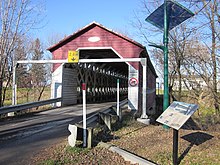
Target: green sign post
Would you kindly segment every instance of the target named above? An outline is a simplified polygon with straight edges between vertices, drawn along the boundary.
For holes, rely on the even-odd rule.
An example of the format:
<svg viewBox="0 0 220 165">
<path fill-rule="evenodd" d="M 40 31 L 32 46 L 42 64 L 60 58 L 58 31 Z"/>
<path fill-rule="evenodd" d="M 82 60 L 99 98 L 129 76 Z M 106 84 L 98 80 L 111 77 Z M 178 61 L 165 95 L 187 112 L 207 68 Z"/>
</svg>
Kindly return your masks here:
<svg viewBox="0 0 220 165">
<path fill-rule="evenodd" d="M 164 53 L 164 87 L 163 106 L 163 111 L 165 111 L 169 106 L 169 96 L 168 75 L 168 38 L 169 30 L 170 30 L 180 24 L 187 19 L 193 16 L 194 14 L 189 10 L 184 7 L 178 3 L 174 1 L 170 0 L 164 0 L 164 4 L 163 4 L 147 17 L 146 20 L 147 21 L 156 26 L 164 30 L 163 46 L 154 44 L 150 44 L 149 46 L 154 46 L 154 47 L 162 49 Z M 173 129 L 173 163 L 174 165 L 178 164 L 178 130 Z M 168 126 L 164 125 L 164 128 L 168 128 Z"/>
<path fill-rule="evenodd" d="M 189 10 L 184 7 L 178 3 L 174 1 L 170 0 L 164 0 L 164 4 L 163 4 L 159 7 L 152 13 L 146 18 L 146 21 L 154 25 L 159 28 L 164 30 L 163 46 L 154 44 L 150 44 L 149 46 L 154 46 L 154 47 L 162 49 L 164 53 L 164 94 L 163 109 L 164 111 L 168 108 L 169 104 L 169 96 L 168 77 L 168 38 L 169 30 L 173 29 L 175 27 L 180 24 L 187 19 L 193 16 L 194 14 Z"/>
<path fill-rule="evenodd" d="M 164 111 L 168 108 L 169 104 L 169 97 L 168 76 L 168 36 L 169 22 L 167 1 L 165 0 L 164 3 L 164 37 L 163 41 L 164 45 L 164 92 L 163 105 L 163 109 Z"/>
</svg>

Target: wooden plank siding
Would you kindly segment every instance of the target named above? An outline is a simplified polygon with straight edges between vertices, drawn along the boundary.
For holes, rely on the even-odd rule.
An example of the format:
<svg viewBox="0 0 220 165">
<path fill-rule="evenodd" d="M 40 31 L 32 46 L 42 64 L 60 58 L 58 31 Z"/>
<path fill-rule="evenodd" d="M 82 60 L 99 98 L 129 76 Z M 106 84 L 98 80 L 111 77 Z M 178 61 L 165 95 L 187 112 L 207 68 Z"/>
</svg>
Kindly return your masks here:
<svg viewBox="0 0 220 165">
<path fill-rule="evenodd" d="M 76 104 L 77 102 L 77 71 L 73 68 L 66 68 L 64 64 L 63 70 L 62 89 L 62 106 L 66 106 Z"/>
</svg>

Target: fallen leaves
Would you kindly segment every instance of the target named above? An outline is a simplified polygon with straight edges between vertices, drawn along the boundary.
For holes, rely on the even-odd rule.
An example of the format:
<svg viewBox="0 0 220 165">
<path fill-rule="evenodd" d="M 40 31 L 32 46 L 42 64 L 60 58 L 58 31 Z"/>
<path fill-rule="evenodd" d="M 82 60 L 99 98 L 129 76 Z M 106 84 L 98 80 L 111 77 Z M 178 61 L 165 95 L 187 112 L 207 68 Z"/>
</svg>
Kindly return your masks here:
<svg viewBox="0 0 220 165">
<path fill-rule="evenodd" d="M 158 164 L 172 164 L 173 131 L 171 128 L 167 130 L 160 126 L 155 126 L 153 125 L 147 126 L 137 122 L 131 115 L 129 119 L 129 114 L 127 114 L 126 119 L 120 124 L 115 124 L 113 128 L 114 130 L 113 132 L 100 129 L 98 131 L 95 138 L 96 140 L 103 141 L 121 148 L 154 162 Z M 67 146 L 67 142 L 62 142 L 64 143 L 58 145 L 55 150 L 51 150 L 47 149 L 47 158 L 39 159 L 35 162 L 46 164 L 46 161 L 54 162 L 51 164 L 72 164 L 76 165 L 85 164 L 96 164 L 113 165 L 117 164 L 124 165 L 130 165 L 131 163 L 125 160 L 119 155 L 108 150 L 108 149 L 97 146 L 91 149 L 85 149 L 80 147 L 71 149 Z M 181 137 L 202 131 L 198 130 L 189 130 L 179 129 L 179 159 L 181 156 L 180 165 L 191 164 L 220 164 L 220 149 L 220 135 L 219 131 L 206 132 L 202 132 L 201 135 L 204 135 L 198 137 L 202 143 L 198 145 L 193 145 L 188 141 L 185 140 Z M 213 138 L 203 141 L 205 135 L 206 134 L 210 134 Z"/>
</svg>

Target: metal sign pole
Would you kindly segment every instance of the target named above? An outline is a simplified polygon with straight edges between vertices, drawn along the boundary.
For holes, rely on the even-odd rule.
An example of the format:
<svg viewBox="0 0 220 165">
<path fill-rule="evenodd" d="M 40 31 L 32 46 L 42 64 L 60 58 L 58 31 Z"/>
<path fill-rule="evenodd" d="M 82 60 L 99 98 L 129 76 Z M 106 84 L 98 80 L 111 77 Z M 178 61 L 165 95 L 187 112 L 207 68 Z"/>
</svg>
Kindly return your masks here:
<svg viewBox="0 0 220 165">
<path fill-rule="evenodd" d="M 163 107 L 163 111 L 164 111 L 168 108 L 169 104 L 169 98 L 168 81 L 168 36 L 169 22 L 168 13 L 167 4 L 167 0 L 164 0 L 164 42 L 163 40 L 164 44 L 164 96 Z"/>
<path fill-rule="evenodd" d="M 173 129 L 173 165 L 178 165 L 178 131 L 179 130 Z"/>
<path fill-rule="evenodd" d="M 154 46 L 154 47 L 162 49 L 164 53 L 164 85 L 163 106 L 163 110 L 165 114 L 169 105 L 169 97 L 168 76 L 168 40 L 169 30 L 180 24 L 187 19 L 193 16 L 195 14 L 176 2 L 164 0 L 164 4 L 159 7 L 145 19 L 147 21 L 161 29 L 164 29 L 163 43 L 164 45 L 163 46 L 152 44 L 148 45 L 150 46 Z M 173 140 L 173 159 L 174 164 L 178 164 L 178 131 L 174 129 Z M 166 125 L 167 123 L 167 119 L 166 122 L 163 122 L 163 127 L 166 129 L 170 128 Z M 162 19 L 157 19 L 161 17 L 162 18 L 163 16 L 163 22 Z M 169 18 L 172 18 L 172 21 L 169 20 Z M 158 118 L 157 121 L 161 119 Z"/>
<path fill-rule="evenodd" d="M 164 111 L 168 108 L 169 104 L 169 95 L 168 76 L 168 40 L 169 30 L 170 30 L 183 22 L 194 15 L 195 14 L 181 5 L 174 1 L 163 0 L 165 2 L 146 18 L 146 22 L 147 21 L 156 26 L 164 30 L 163 42 L 163 46 L 158 45 L 154 44 L 150 44 L 149 46 L 154 46 L 154 47 L 162 49 L 164 53 L 164 86 L 163 105 L 163 111 Z M 157 18 L 162 18 L 163 16 L 163 19 L 159 19 Z M 163 127 L 167 128 L 166 126 Z M 169 19 L 172 18 L 172 20 Z"/>
<path fill-rule="evenodd" d="M 86 129 L 86 84 L 84 83 L 82 83 L 82 87 L 83 101 L 83 147 L 86 147 L 87 145 L 87 135 L 86 132 L 87 134 Z"/>
<path fill-rule="evenodd" d="M 168 35 L 169 31 L 168 33 L 169 25 L 169 15 L 168 11 L 167 0 L 164 0 L 164 41 L 163 39 L 164 45 L 163 49 L 164 53 L 164 87 L 163 104 L 163 111 L 164 111 L 168 108 L 169 104 L 169 97 L 168 76 Z M 163 125 L 163 128 L 168 129 L 169 127 L 167 125 Z"/>
</svg>

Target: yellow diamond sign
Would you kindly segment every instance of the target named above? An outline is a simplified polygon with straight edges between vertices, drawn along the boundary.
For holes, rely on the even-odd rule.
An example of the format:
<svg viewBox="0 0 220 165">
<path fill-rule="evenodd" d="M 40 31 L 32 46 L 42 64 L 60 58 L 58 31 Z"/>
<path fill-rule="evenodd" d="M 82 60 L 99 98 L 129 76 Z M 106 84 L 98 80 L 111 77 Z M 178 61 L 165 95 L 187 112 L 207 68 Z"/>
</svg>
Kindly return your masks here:
<svg viewBox="0 0 220 165">
<path fill-rule="evenodd" d="M 71 63 L 78 63 L 79 61 L 79 52 L 78 51 L 70 50 L 68 52 L 68 62 Z"/>
</svg>

